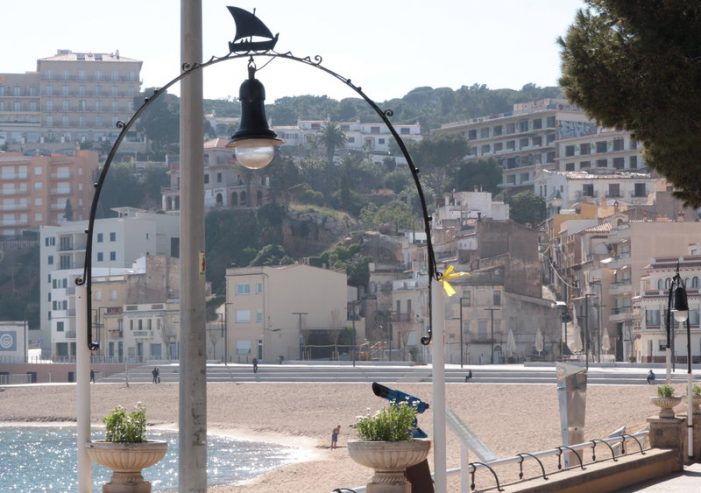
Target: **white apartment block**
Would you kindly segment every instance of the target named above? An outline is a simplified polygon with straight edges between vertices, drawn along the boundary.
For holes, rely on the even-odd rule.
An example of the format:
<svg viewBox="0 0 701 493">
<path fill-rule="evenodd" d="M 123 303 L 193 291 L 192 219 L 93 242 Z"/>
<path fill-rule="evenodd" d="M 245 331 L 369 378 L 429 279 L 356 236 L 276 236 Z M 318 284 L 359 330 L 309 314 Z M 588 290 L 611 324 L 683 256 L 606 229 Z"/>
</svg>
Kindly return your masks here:
<svg viewBox="0 0 701 493">
<path fill-rule="evenodd" d="M 596 133 L 596 125 L 578 108 L 565 100 L 555 99 L 546 99 L 534 102 L 514 104 L 512 112 L 475 118 L 465 121 L 445 124 L 433 132 L 438 135 L 462 134 L 467 139 L 470 146 L 469 154 L 466 159 L 471 160 L 495 158 L 503 170 L 503 188 L 508 191 L 518 189 L 532 189 L 537 169 L 555 169 L 557 165 L 558 140 Z"/>
<path fill-rule="evenodd" d="M 213 139 L 204 143 L 204 191 L 205 209 L 210 210 L 220 208 L 257 208 L 270 202 L 270 191 L 269 177 L 260 173 L 253 173 L 240 166 L 235 160 L 232 149 L 225 147 L 230 140 L 224 139 Z M 172 163 L 170 167 L 170 186 L 162 190 L 162 208 L 166 211 L 180 211 L 180 163 Z"/>
<path fill-rule="evenodd" d="M 678 264 L 680 275 L 684 282 L 688 297 L 691 340 L 692 362 L 697 363 L 701 358 L 701 330 L 699 314 L 701 307 L 701 257 L 697 243 L 695 245 L 696 254 L 679 257 L 654 257 L 645 271 L 645 275 L 641 277 L 640 295 L 634 300 L 634 307 L 639 316 L 634 333 L 636 344 L 635 348 L 637 361 L 647 363 L 655 362 L 660 363 L 666 361 L 666 350 L 667 340 L 666 329 L 669 289 Z M 674 360 L 679 364 L 686 364 L 687 346 L 686 323 L 680 324 L 671 317 L 671 344 Z"/>
<path fill-rule="evenodd" d="M 394 139 L 387 126 L 383 123 L 364 123 L 356 121 L 353 122 L 338 122 L 337 125 L 346 137 L 346 142 L 342 149 L 357 151 L 369 151 L 380 162 L 387 156 L 391 149 L 390 144 Z M 315 138 L 321 134 L 324 128 L 329 122 L 322 120 L 299 120 L 296 126 L 273 126 L 273 129 L 284 142 L 283 146 L 290 146 L 301 147 L 310 144 Z M 419 123 L 411 124 L 396 124 L 392 123 L 403 141 L 420 141 L 422 137 Z M 404 162 L 403 156 L 392 156 L 399 162 Z"/>
<path fill-rule="evenodd" d="M 230 359 L 236 362 L 250 362 L 254 357 L 265 362 L 278 362 L 280 355 L 286 360 L 295 360 L 310 356 L 314 358 L 333 357 L 331 348 L 342 330 L 353 325 L 348 318 L 348 298 L 347 277 L 345 273 L 299 264 L 271 267 L 266 266 L 226 269 L 226 328 L 228 335 L 228 352 Z M 357 340 L 361 342 L 363 334 L 357 334 Z M 308 350 L 312 354 L 305 355 Z"/>
<path fill-rule="evenodd" d="M 114 141 L 119 132 L 116 126 L 117 121 L 126 121 L 134 112 L 133 99 L 139 92 L 141 84 L 140 73 L 142 62 L 121 56 L 118 51 L 110 53 L 74 52 L 68 50 L 58 50 L 56 55 L 37 60 L 37 71 L 20 74 L 0 74 L 0 145 L 7 145 L 10 150 L 48 149 L 53 151 L 74 147 L 77 142 Z M 143 139 L 135 132 L 130 132 L 123 145 L 124 150 L 143 149 Z"/>
<path fill-rule="evenodd" d="M 489 219 L 500 221 L 505 221 L 509 219 L 509 205 L 501 201 L 494 201 L 490 192 L 471 191 L 460 191 L 449 194 L 445 194 L 442 206 L 437 208 L 434 217 L 438 225 L 445 226 L 449 224 L 464 226 L 468 222 L 474 222 L 474 220 Z"/>
<path fill-rule="evenodd" d="M 666 183 L 664 179 L 654 178 L 648 173 L 625 171 L 618 172 L 610 170 L 584 170 L 578 171 L 560 171 L 538 170 L 534 180 L 535 194 L 545 199 L 552 215 L 561 210 L 571 209 L 575 204 L 585 201 L 595 201 L 599 203 L 606 201 L 607 205 L 651 205 L 655 203 L 656 191 L 665 191 Z"/>
<path fill-rule="evenodd" d="M 86 253 L 87 236 L 85 232 L 88 226 L 88 221 L 75 221 L 59 226 L 41 226 L 40 231 L 40 317 L 42 350 L 44 355 L 52 355 L 55 348 L 52 338 L 58 331 L 58 316 L 74 321 L 74 297 L 75 277 L 81 275 Z M 130 267 L 136 259 L 148 255 L 163 255 L 179 257 L 179 216 L 172 214 L 155 214 L 132 208 L 116 208 L 120 217 L 96 220 L 94 226 L 92 259 L 93 275 L 117 274 Z M 64 330 L 74 336 L 76 332 L 64 325 Z"/>
<path fill-rule="evenodd" d="M 556 159 L 557 169 L 561 171 L 586 171 L 601 170 L 611 172 L 619 171 L 642 172 L 647 172 L 647 166 L 642 154 L 643 148 L 632 136 L 630 132 L 626 131 L 604 128 L 599 128 L 595 134 L 562 139 L 558 141 L 558 151 Z"/>
</svg>

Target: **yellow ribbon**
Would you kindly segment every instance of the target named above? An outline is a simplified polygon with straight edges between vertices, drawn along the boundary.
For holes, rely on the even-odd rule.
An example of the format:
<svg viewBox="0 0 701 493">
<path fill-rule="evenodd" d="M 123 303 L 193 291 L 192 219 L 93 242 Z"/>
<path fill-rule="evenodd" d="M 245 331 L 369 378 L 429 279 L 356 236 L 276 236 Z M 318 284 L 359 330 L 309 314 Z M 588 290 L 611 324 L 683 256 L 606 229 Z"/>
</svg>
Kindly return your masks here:
<svg viewBox="0 0 701 493">
<path fill-rule="evenodd" d="M 454 266 L 450 265 L 443 274 L 439 274 L 438 280 L 441 284 L 445 292 L 449 297 L 457 293 L 448 281 L 460 277 L 465 276 L 470 274 L 463 272 L 454 272 Z"/>
</svg>

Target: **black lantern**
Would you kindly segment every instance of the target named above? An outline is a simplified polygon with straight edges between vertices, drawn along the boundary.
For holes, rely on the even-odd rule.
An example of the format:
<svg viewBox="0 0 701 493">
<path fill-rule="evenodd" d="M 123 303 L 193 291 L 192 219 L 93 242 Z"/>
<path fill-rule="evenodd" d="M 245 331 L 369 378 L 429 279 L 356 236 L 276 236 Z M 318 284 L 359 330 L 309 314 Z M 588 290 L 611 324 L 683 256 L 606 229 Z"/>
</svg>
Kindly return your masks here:
<svg viewBox="0 0 701 493">
<path fill-rule="evenodd" d="M 275 156 L 275 148 L 283 143 L 269 127 L 267 121 L 264 108 L 265 92 L 263 84 L 255 78 L 255 65 L 250 61 L 248 66 L 249 78 L 240 85 L 239 98 L 241 102 L 241 117 L 239 129 L 232 137 L 227 147 L 234 148 L 237 161 L 243 166 L 249 169 L 260 169 L 268 165 Z"/>
</svg>

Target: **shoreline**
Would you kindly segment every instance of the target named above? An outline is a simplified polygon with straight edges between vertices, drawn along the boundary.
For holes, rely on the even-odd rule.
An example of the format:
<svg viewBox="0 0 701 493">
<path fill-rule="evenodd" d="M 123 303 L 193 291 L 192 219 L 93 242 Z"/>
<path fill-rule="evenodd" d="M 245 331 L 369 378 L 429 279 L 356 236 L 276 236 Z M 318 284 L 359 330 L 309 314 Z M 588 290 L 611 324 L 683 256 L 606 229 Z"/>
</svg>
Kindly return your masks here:
<svg viewBox="0 0 701 493">
<path fill-rule="evenodd" d="M 234 383 L 209 383 L 207 389 L 207 413 L 208 433 L 234 439 L 260 441 L 295 447 L 299 444 L 310 453 L 305 460 L 274 469 L 242 484 L 208 486 L 208 493 L 271 493 L 277 491 L 303 491 L 307 493 L 326 493 L 340 487 L 353 488 L 367 483 L 373 471 L 351 461 L 346 449 L 347 441 L 354 438 L 355 417 L 386 406 L 386 401 L 373 395 L 369 384 L 317 384 L 297 383 L 290 385 L 260 383 L 241 385 Z M 552 448 L 561 444 L 557 390 L 555 385 L 447 384 L 446 389 L 446 405 L 499 457 Z M 612 386 L 589 386 L 587 390 L 585 434 L 587 439 L 604 437 L 623 424 L 632 433 L 646 425 L 646 418 L 657 411 L 648 398 L 656 392 L 653 386 L 634 385 Z M 75 388 L 70 386 L 34 386 L 30 387 L 6 387 L 0 394 L 0 422 L 14 426 L 26 426 L 33 420 L 37 426 L 75 425 Z M 140 401 L 147 407 L 147 420 L 156 428 L 178 429 L 178 387 L 174 385 L 133 385 L 128 388 L 97 384 L 91 388 L 91 422 L 94 427 L 116 404 L 130 408 Z M 392 387 L 430 402 L 433 390 L 430 383 L 393 383 Z M 446 436 L 447 467 L 451 468 L 460 466 L 460 442 L 449 429 Z M 419 416 L 419 426 L 433 437 L 433 416 L 431 408 Z M 331 430 L 340 423 L 339 449 L 330 449 Z M 459 491 L 458 480 L 449 479 L 449 491 Z M 478 477 L 479 488 L 489 479 Z M 504 478 L 519 471 L 503 471 Z M 433 470 L 431 452 L 428 463 Z"/>
</svg>

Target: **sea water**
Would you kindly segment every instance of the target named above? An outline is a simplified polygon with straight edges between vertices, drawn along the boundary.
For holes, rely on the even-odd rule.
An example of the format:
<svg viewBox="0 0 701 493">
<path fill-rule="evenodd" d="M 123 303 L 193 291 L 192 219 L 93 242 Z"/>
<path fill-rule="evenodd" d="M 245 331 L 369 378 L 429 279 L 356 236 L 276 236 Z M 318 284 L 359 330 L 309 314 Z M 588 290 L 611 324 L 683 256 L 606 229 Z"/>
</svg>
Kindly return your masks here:
<svg viewBox="0 0 701 493">
<path fill-rule="evenodd" d="M 77 491 L 77 464 L 76 427 L 0 427 L 0 492 L 45 493 L 72 493 Z M 280 466 L 297 461 L 296 449 L 267 443 L 240 441 L 208 435 L 208 484 L 230 484 L 249 479 Z M 168 441 L 167 455 L 157 464 L 142 471 L 145 480 L 150 481 L 154 491 L 176 489 L 178 484 L 177 432 L 149 430 L 147 439 Z M 101 486 L 111 478 L 111 471 L 93 462 L 93 491 L 101 491 Z M 93 440 L 103 440 L 103 432 L 93 433 Z"/>
</svg>

